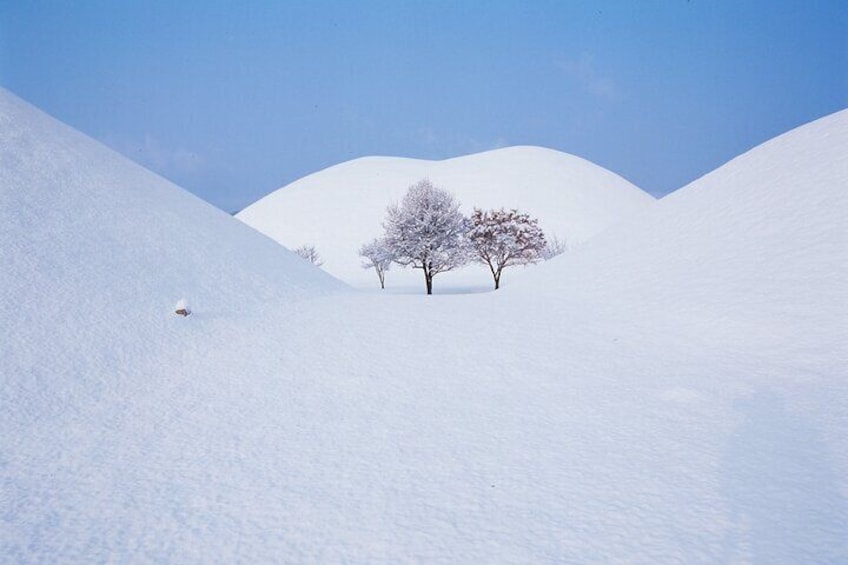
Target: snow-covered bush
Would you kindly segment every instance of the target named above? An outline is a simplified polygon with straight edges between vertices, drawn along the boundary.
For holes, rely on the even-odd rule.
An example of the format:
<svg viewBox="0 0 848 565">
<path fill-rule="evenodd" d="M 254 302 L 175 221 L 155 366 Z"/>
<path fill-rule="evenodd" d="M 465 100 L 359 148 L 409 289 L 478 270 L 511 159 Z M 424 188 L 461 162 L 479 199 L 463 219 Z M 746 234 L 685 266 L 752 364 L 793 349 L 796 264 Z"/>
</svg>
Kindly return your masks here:
<svg viewBox="0 0 848 565">
<path fill-rule="evenodd" d="M 359 255 L 365 258 L 362 265 L 364 269 L 374 268 L 380 281 L 381 289 L 385 289 L 385 274 L 390 268 L 393 257 L 384 239 L 375 239 L 370 242 L 362 245 L 359 250 Z"/>
<path fill-rule="evenodd" d="M 386 245 L 392 255 L 393 261 L 401 265 L 422 269 L 424 274 L 427 294 L 432 294 L 432 279 L 436 274 L 462 267 L 469 260 L 468 221 L 459 210 L 459 202 L 448 192 L 434 186 L 427 178 L 410 187 L 400 204 L 389 205 L 384 225 Z"/>
<path fill-rule="evenodd" d="M 315 247 L 311 245 L 303 245 L 293 250 L 295 254 L 299 255 L 299 256 L 308 261 L 317 267 L 320 267 L 323 263 Z"/>
<path fill-rule="evenodd" d="M 503 209 L 485 211 L 475 208 L 471 218 L 471 228 L 468 236 L 475 252 L 475 260 L 488 266 L 493 276 L 495 289 L 498 289 L 503 269 L 515 265 L 526 265 L 539 261 L 547 244 L 544 234 L 538 224 L 538 220 L 514 209 L 507 211 Z"/>
</svg>

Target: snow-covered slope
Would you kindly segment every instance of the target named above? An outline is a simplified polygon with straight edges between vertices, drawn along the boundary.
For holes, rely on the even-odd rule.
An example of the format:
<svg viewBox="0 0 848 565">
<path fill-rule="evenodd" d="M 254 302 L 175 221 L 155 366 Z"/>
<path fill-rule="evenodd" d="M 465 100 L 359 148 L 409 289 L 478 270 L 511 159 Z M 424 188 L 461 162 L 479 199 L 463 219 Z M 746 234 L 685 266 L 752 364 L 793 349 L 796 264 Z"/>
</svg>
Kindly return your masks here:
<svg viewBox="0 0 848 565">
<path fill-rule="evenodd" d="M 364 272 L 357 252 L 360 245 L 382 234 L 382 222 L 388 205 L 401 199 L 409 186 L 428 176 L 435 185 L 454 193 L 468 214 L 474 206 L 485 208 L 515 207 L 538 218 L 544 230 L 575 247 L 621 218 L 637 213 L 650 206 L 654 199 L 619 176 L 580 158 L 545 148 L 519 146 L 441 161 L 383 157 L 367 157 L 340 164 L 310 175 L 272 193 L 240 212 L 238 218 L 291 249 L 306 244 L 315 245 L 324 260 L 323 269 L 356 286 L 374 287 L 378 282 L 372 271 Z M 492 284 L 485 268 L 478 266 L 438 276 L 435 291 L 450 285 L 479 285 L 486 288 Z M 394 267 L 387 277 L 387 288 L 409 285 L 422 286 L 420 272 Z"/>
<path fill-rule="evenodd" d="M 45 115 L 5 91 L 0 91 L 0 185 L 3 194 L 0 212 L 4 322 L 26 326 L 42 322 L 51 324 L 77 313 L 93 319 L 127 321 L 142 313 L 145 322 L 164 317 L 182 295 L 203 311 L 209 302 L 225 308 L 250 308 L 271 296 L 304 297 L 324 293 L 341 285 L 266 239 L 204 202 Z M 28 304 L 37 302 L 36 320 L 29 311 Z"/>
<path fill-rule="evenodd" d="M 848 315 L 848 256 L 845 213 L 848 208 L 848 111 L 843 111 L 773 139 L 663 199 L 643 215 L 623 221 L 602 234 L 584 247 L 547 263 L 514 284 L 533 292 L 540 286 L 562 288 L 562 296 L 576 296 L 631 308 L 687 309 L 678 313 L 699 320 L 715 315 L 745 318 L 755 314 L 789 319 L 795 312 L 812 312 L 833 322 Z"/>
<path fill-rule="evenodd" d="M 231 332 L 244 331 L 235 320 L 262 310 L 269 301 L 295 306 L 307 299 L 344 289 L 344 285 L 224 213 L 33 108 L 5 90 L 0 90 L 0 336 L 0 362 L 3 448 L 0 463 L 5 471 L 4 500 L 9 502 L 19 483 L 8 473 L 32 446 L 34 437 L 57 437 L 73 426 L 79 413 L 96 408 L 99 401 L 114 402 L 112 386 L 125 390 L 148 386 L 144 366 L 160 357 L 180 374 L 181 344 L 187 330 L 213 344 Z M 174 315 L 175 304 L 184 297 L 195 314 L 183 320 Z M 99 421 L 96 426 L 109 426 L 111 422 Z"/>
<path fill-rule="evenodd" d="M 617 494 L 606 493 L 598 484 L 585 490 L 616 501 L 633 522 L 634 509 L 653 496 L 663 499 L 642 516 L 646 523 L 658 519 L 681 534 L 671 545 L 681 552 L 656 559 L 681 562 L 834 563 L 848 561 L 848 222 L 848 109 L 770 140 L 657 203 L 650 211 L 610 228 L 576 251 L 555 259 L 507 285 L 500 306 L 524 311 L 529 325 L 547 320 L 541 333 L 564 381 L 601 379 L 616 410 L 605 413 L 602 426 L 619 417 L 619 423 L 602 434 L 576 426 L 568 435 L 594 434 L 596 448 L 611 441 L 608 458 L 633 467 L 628 473 L 617 469 L 604 480 Z M 597 354 L 585 365 L 585 340 L 573 333 L 596 333 L 591 347 L 610 346 L 606 360 Z M 583 409 L 590 384 L 580 382 L 567 409 Z M 607 474 L 609 465 L 581 452 L 580 464 Z M 671 529 L 650 527 L 651 535 L 675 537 Z M 531 335 L 530 327 L 510 326 L 513 335 Z M 618 402 L 621 394 L 633 396 L 629 402 Z M 639 552 L 654 545 L 646 539 Z M 643 552 L 636 561 L 649 561 Z"/>
<path fill-rule="evenodd" d="M 826 118 L 767 143 L 658 204 L 654 212 L 616 227 L 493 293 L 447 296 L 338 292 L 336 283 L 243 226 L 5 95 L 2 110 L 2 270 L 0 276 L 0 554 L 8 562 L 422 562 L 839 563 L 848 560 L 848 388 L 845 377 L 845 234 L 848 132 L 845 113 Z M 183 293 L 197 312 L 184 320 L 169 311 Z"/>
</svg>

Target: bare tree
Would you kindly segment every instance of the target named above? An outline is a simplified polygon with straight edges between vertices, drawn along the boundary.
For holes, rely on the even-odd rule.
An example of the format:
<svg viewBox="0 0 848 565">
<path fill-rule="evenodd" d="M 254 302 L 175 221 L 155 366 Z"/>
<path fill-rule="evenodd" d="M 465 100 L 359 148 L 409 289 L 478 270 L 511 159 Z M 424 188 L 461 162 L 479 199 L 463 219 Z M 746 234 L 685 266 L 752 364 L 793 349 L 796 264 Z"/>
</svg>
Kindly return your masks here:
<svg viewBox="0 0 848 565">
<path fill-rule="evenodd" d="M 467 239 L 468 221 L 459 211 L 459 202 L 448 192 L 436 187 L 426 178 L 409 188 L 401 203 L 389 206 L 384 224 L 386 244 L 393 257 L 393 261 L 401 265 L 422 269 L 424 274 L 427 294 L 432 294 L 434 275 L 460 267 L 469 261 L 469 244 Z"/>
<path fill-rule="evenodd" d="M 563 253 L 567 250 L 567 244 L 565 239 L 559 239 L 555 234 L 547 240 L 547 244 L 545 248 L 542 252 L 542 259 L 546 260 L 546 261 Z"/>
<path fill-rule="evenodd" d="M 374 268 L 380 281 L 381 289 L 385 289 L 385 274 L 390 268 L 393 257 L 384 239 L 375 239 L 370 242 L 363 245 L 359 250 L 359 255 L 364 258 L 363 265 L 364 269 Z"/>
<path fill-rule="evenodd" d="M 315 247 L 311 245 L 303 245 L 293 250 L 294 253 L 318 267 L 323 266 L 323 261 L 320 257 Z"/>
<path fill-rule="evenodd" d="M 495 289 L 498 290 L 503 269 L 510 266 L 532 264 L 542 259 L 542 253 L 547 244 L 543 232 L 538 225 L 538 220 L 514 209 L 507 211 L 503 209 L 485 211 L 475 208 L 471 218 L 470 240 L 476 253 L 475 260 L 488 266 L 493 276 Z"/>
</svg>

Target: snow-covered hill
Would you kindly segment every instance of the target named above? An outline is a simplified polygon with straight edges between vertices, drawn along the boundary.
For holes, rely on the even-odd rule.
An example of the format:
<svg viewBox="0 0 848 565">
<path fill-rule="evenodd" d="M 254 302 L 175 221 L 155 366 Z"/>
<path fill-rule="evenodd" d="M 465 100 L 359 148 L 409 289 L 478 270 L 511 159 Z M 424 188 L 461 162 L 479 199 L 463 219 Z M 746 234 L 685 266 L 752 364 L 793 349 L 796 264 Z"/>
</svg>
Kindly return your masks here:
<svg viewBox="0 0 848 565">
<path fill-rule="evenodd" d="M 0 298 L 0 554 L 8 562 L 427 562 L 836 563 L 848 560 L 848 457 L 845 311 L 848 113 L 830 116 L 765 144 L 661 202 L 641 219 L 634 217 L 492 293 L 452 296 L 353 293 L 251 230 L 3 93 L 0 156 L 2 191 Z M 170 310 L 181 294 L 194 303 L 196 314 L 181 320 Z"/>
<path fill-rule="evenodd" d="M 546 312 L 567 313 L 559 330 L 567 333 L 580 324 L 578 311 L 600 321 L 599 339 L 616 341 L 614 359 L 577 372 L 587 377 L 607 363 L 624 365 L 608 385 L 628 388 L 647 415 L 683 426 L 675 443 L 666 446 L 670 465 L 680 465 L 658 496 L 680 494 L 682 475 L 700 476 L 704 489 L 681 508 L 688 515 L 712 513 L 717 532 L 708 535 L 706 522 L 700 541 L 714 534 L 715 553 L 681 556 L 681 561 L 798 563 L 848 561 L 848 298 L 848 109 L 778 136 L 659 201 L 650 211 L 614 226 L 575 251 L 545 264 L 511 284 L 503 301 L 528 311 L 528 318 L 544 318 Z M 531 310 L 526 299 L 542 289 L 557 289 L 544 294 L 544 303 Z M 559 337 L 551 342 L 572 352 L 570 340 Z M 675 454 L 693 455 L 698 463 L 682 463 Z M 701 496 L 712 490 L 712 503 Z M 651 389 L 665 404 L 651 397 Z"/>
<path fill-rule="evenodd" d="M 562 296 L 594 297 L 603 302 L 627 308 L 699 307 L 699 311 L 681 313 L 699 320 L 707 315 L 735 313 L 738 319 L 757 311 L 783 317 L 794 312 L 812 312 L 833 322 L 846 315 L 848 258 L 845 212 L 848 207 L 848 153 L 845 140 L 848 129 L 848 111 L 843 111 L 771 140 L 661 200 L 646 213 L 615 225 L 582 248 L 549 262 L 514 284 L 531 292 L 541 286 L 562 288 Z"/>
<path fill-rule="evenodd" d="M 568 410 L 606 403 L 619 406 L 592 424 L 621 418 L 615 426 L 599 433 L 580 422 L 567 433 L 572 439 L 593 436 L 593 450 L 609 444 L 606 456 L 579 454 L 579 466 L 608 473 L 610 460 L 632 468 L 625 473 L 619 468 L 584 489 L 625 512 L 631 525 L 639 522 L 637 507 L 652 507 L 640 519 L 653 523 L 650 536 L 669 536 L 663 545 L 677 549 L 648 559 L 645 552 L 654 542 L 635 544 L 636 558 L 623 552 L 603 554 L 600 560 L 679 562 L 832 563 L 848 561 L 848 225 L 848 109 L 770 140 L 658 202 L 650 211 L 615 225 L 576 251 L 552 260 L 507 286 L 499 307 L 524 312 L 528 323 L 508 328 L 513 335 L 544 337 L 547 361 L 559 359 L 549 370 L 575 385 Z M 585 363 L 587 340 L 592 348 L 610 346 L 605 357 L 596 350 Z M 605 386 L 608 393 L 587 400 L 587 390 Z M 539 332 L 531 329 L 540 321 L 548 322 Z"/>
<path fill-rule="evenodd" d="M 456 195 L 467 214 L 474 206 L 485 208 L 515 207 L 538 218 L 543 229 L 573 247 L 593 236 L 617 220 L 648 208 L 655 200 L 618 175 L 577 157 L 541 147 L 512 147 L 441 161 L 383 157 L 367 157 L 340 164 L 310 175 L 272 193 L 240 212 L 238 218 L 289 248 L 315 244 L 324 261 L 323 268 L 340 279 L 360 287 L 375 287 L 377 279 L 372 271 L 363 271 L 357 251 L 360 245 L 382 234 L 382 225 L 388 204 L 401 200 L 409 186 L 425 178 Z M 472 266 L 457 272 L 444 273 L 436 279 L 436 289 L 454 286 L 490 288 L 490 276 L 484 267 Z M 387 277 L 387 288 L 422 287 L 421 272 L 394 267 Z"/>
<path fill-rule="evenodd" d="M 123 444 L 152 442 L 177 430 L 136 410 L 139 402 L 166 405 L 170 387 L 196 386 L 183 380 L 189 374 L 183 364 L 198 364 L 196 346 L 213 348 L 249 330 L 243 323 L 272 302 L 276 308 L 295 310 L 306 300 L 345 290 L 345 286 L 236 220 L 0 89 L 0 337 L 0 489 L 3 509 L 0 524 L 0 554 L 5 562 L 44 560 L 89 560 L 79 547 L 67 553 L 67 539 L 80 534 L 91 544 L 97 531 L 80 532 L 86 522 L 75 522 L 81 514 L 107 520 L 111 510 L 98 502 L 121 477 L 123 465 L 146 465 L 144 457 L 129 462 L 118 455 Z M 195 314 L 184 320 L 173 313 L 179 299 L 185 298 Z M 75 496 L 80 496 L 80 508 L 63 507 Z M 239 361 L 249 367 L 250 358 Z"/>
<path fill-rule="evenodd" d="M 40 308 L 60 317 L 69 307 L 102 312 L 104 316 L 121 318 L 127 310 L 167 311 L 183 293 L 202 309 L 205 301 L 243 306 L 273 296 L 311 296 L 344 286 L 310 267 L 288 251 L 279 252 L 276 245 L 201 200 L 47 116 L 5 91 L 0 89 L 0 170 L 2 249 L 4 264 L 15 268 L 3 270 L 3 289 L 25 303 L 38 299 Z M 46 292 L 52 288 L 62 288 L 66 292 Z M 70 291 L 74 299 L 62 296 Z"/>
</svg>

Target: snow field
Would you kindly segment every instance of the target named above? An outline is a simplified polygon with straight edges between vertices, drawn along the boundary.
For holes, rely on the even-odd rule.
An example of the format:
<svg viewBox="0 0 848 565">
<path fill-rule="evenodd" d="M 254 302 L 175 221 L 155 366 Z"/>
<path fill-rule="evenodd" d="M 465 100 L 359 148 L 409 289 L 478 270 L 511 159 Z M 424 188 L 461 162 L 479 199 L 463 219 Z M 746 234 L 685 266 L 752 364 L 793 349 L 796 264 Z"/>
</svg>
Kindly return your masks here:
<svg viewBox="0 0 848 565">
<path fill-rule="evenodd" d="M 575 250 L 511 280 L 497 293 L 432 297 L 353 292 L 254 232 L 4 93 L 0 98 L 0 235 L 0 329 L 5 337 L 0 352 L 0 552 L 8 562 L 261 562 L 687 562 L 839 563 L 848 559 L 848 398 L 845 381 L 845 201 L 848 113 L 835 114 L 763 145 Z M 182 319 L 171 312 L 178 298 L 186 297 L 194 314 Z"/>
</svg>

